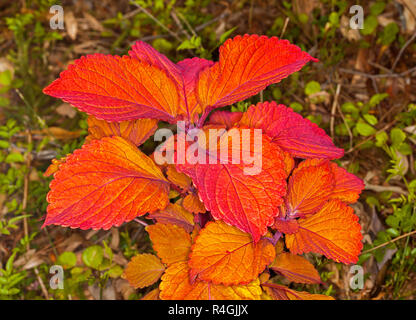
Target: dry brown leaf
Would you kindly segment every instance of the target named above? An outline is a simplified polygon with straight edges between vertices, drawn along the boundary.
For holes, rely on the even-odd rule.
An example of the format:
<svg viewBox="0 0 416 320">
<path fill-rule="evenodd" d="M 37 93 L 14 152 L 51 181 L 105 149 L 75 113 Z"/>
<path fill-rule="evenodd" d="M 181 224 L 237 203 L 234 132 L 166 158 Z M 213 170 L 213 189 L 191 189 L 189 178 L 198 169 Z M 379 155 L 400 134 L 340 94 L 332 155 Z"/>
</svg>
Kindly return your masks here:
<svg viewBox="0 0 416 320">
<path fill-rule="evenodd" d="M 64 116 L 71 118 L 71 119 L 75 117 L 77 113 L 76 109 L 74 107 L 67 103 L 63 103 L 57 107 L 56 110 L 56 111 L 59 115 Z"/>
<path fill-rule="evenodd" d="M 65 11 L 65 26 L 67 33 L 71 40 L 75 40 L 77 36 L 78 26 L 78 24 L 74 15 L 72 11 Z"/>
<path fill-rule="evenodd" d="M 102 32 L 105 30 L 103 26 L 95 17 L 84 11 L 83 14 L 85 18 L 88 22 L 91 28 L 97 31 Z"/>
</svg>

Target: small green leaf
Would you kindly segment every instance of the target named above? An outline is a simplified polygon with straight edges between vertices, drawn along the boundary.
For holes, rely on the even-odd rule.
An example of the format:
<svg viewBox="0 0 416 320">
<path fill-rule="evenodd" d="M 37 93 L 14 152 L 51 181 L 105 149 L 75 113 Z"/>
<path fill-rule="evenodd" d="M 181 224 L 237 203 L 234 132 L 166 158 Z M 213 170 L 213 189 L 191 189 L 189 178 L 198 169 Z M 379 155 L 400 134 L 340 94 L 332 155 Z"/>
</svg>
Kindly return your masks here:
<svg viewBox="0 0 416 320">
<path fill-rule="evenodd" d="M 294 111 L 298 113 L 302 111 L 303 110 L 303 106 L 299 103 L 298 102 L 294 102 L 292 103 L 288 106 L 294 110 Z"/>
<path fill-rule="evenodd" d="M 380 147 L 384 145 L 387 141 L 388 140 L 388 136 L 386 132 L 384 131 L 377 133 L 375 137 L 376 139 L 376 146 Z"/>
<path fill-rule="evenodd" d="M 392 142 L 392 144 L 394 147 L 398 147 L 401 143 L 405 141 L 406 137 L 406 135 L 403 130 L 402 130 L 399 128 L 393 128 L 390 133 L 390 137 Z"/>
<path fill-rule="evenodd" d="M 4 70 L 6 71 L 0 72 L 0 84 L 4 86 L 9 86 L 11 84 L 12 80 L 12 75 L 10 70 Z"/>
<path fill-rule="evenodd" d="M 396 229 L 394 228 L 390 228 L 385 231 L 390 234 L 392 237 L 396 237 L 400 236 L 400 232 Z"/>
<path fill-rule="evenodd" d="M 380 35 L 379 42 L 380 40 L 381 44 L 388 46 L 389 45 L 395 40 L 397 35 L 399 31 L 399 27 L 398 26 L 395 22 L 391 22 L 385 27 Z"/>
<path fill-rule="evenodd" d="M 369 35 L 373 33 L 376 29 L 378 25 L 378 21 L 376 16 L 371 15 L 367 17 L 366 17 L 364 21 L 364 28 L 360 30 L 363 35 Z"/>
<path fill-rule="evenodd" d="M 363 116 L 364 118 L 369 124 L 374 126 L 375 125 L 378 123 L 378 119 L 374 116 L 369 114 L 364 114 Z"/>
<path fill-rule="evenodd" d="M 20 153 L 14 152 L 15 153 L 11 153 L 6 157 L 5 162 L 8 163 L 24 162 L 24 158 Z"/>
<path fill-rule="evenodd" d="M 390 95 L 386 93 L 379 93 L 381 94 L 376 94 L 372 96 L 368 104 L 372 108 L 379 104 L 380 103 Z"/>
<path fill-rule="evenodd" d="M 307 14 L 305 13 L 301 13 L 298 15 L 298 19 L 301 24 L 306 24 L 308 22 L 309 18 Z"/>
<path fill-rule="evenodd" d="M 384 10 L 386 5 L 385 2 L 382 2 L 380 1 L 375 3 L 370 6 L 370 11 L 371 15 L 376 16 L 380 15 Z"/>
<path fill-rule="evenodd" d="M 167 40 L 163 38 L 158 38 L 160 39 L 156 39 L 152 42 L 152 46 L 157 50 L 163 52 L 168 52 L 174 48 L 173 44 Z"/>
<path fill-rule="evenodd" d="M 316 81 L 312 81 L 308 82 L 305 88 L 305 94 L 309 96 L 316 93 L 321 91 L 321 87 L 319 83 Z"/>
<path fill-rule="evenodd" d="M 101 246 L 95 245 L 90 247 L 86 248 L 82 254 L 82 259 L 85 265 L 92 268 L 97 269 L 98 269 L 103 261 L 103 249 Z"/>
<path fill-rule="evenodd" d="M 117 278 L 121 276 L 123 272 L 123 268 L 122 268 L 118 265 L 116 265 L 112 267 L 108 270 L 108 273 L 109 277 L 113 278 Z"/>
<path fill-rule="evenodd" d="M 4 140 L 0 140 L 0 147 L 1 149 L 5 149 L 10 147 L 10 143 L 9 142 Z"/>
<path fill-rule="evenodd" d="M 376 133 L 376 131 L 372 126 L 368 124 L 363 122 L 358 122 L 356 126 L 356 129 L 359 134 L 363 136 L 369 136 L 375 133 Z"/>
<path fill-rule="evenodd" d="M 331 12 L 331 14 L 329 16 L 329 22 L 330 22 L 332 26 L 338 26 L 339 24 L 339 17 L 338 13 L 334 11 L 335 12 Z"/>
<path fill-rule="evenodd" d="M 76 255 L 72 252 L 64 252 L 58 257 L 57 262 L 57 263 L 68 268 L 71 268 L 75 266 L 76 264 L 76 259 L 77 261 Z"/>
<path fill-rule="evenodd" d="M 232 28 L 227 31 L 226 31 L 221 35 L 219 40 L 220 44 L 221 44 L 226 41 L 229 36 L 238 28 L 236 27 L 234 27 Z"/>
</svg>

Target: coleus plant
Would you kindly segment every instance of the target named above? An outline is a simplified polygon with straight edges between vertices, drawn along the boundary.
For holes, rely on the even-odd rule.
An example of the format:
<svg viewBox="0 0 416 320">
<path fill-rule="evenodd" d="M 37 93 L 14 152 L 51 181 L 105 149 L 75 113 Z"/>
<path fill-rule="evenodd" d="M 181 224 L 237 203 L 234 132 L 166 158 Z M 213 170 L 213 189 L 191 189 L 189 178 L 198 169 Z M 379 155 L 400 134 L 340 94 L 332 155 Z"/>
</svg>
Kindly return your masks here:
<svg viewBox="0 0 416 320">
<path fill-rule="evenodd" d="M 77 60 L 52 83 L 44 89 L 44 93 L 62 99 L 88 114 L 89 135 L 83 147 L 62 159 L 54 161 L 45 174 L 54 176 L 47 198 L 49 203 L 44 226 L 53 225 L 84 229 L 110 229 L 141 216 L 150 219 L 146 228 L 157 255 L 146 253 L 135 256 L 127 266 L 124 275 L 135 289 L 150 286 L 160 280 L 160 285 L 145 297 L 151 299 L 321 299 L 330 297 L 296 291 L 274 281 L 271 276 L 278 274 L 294 282 L 310 284 L 321 282 L 318 272 L 302 254 L 312 252 L 346 264 L 355 263 L 362 248 L 359 221 L 349 204 L 356 202 L 363 187 L 362 181 L 330 160 L 343 157 L 343 150 L 336 147 L 325 131 L 285 106 L 274 102 L 265 102 L 250 106 L 245 113 L 214 110 L 248 98 L 300 69 L 308 62 L 317 60 L 288 41 L 256 35 L 243 35 L 228 40 L 220 47 L 218 63 L 198 58 L 186 59 L 175 64 L 144 42 L 136 42 L 127 56 L 120 57 L 100 54 L 88 55 Z M 182 126 L 161 146 L 173 145 L 172 163 L 154 162 L 167 149 L 157 148 L 149 157 L 138 148 L 157 130 L 160 121 Z M 247 174 L 248 163 L 231 160 L 235 147 L 231 135 L 225 135 L 231 131 L 244 137 L 237 142 L 238 152 L 261 160 L 255 174 Z M 227 149 L 226 161 L 191 161 L 180 153 L 179 147 L 210 156 Z M 212 129 L 222 129 L 221 134 L 227 136 L 208 149 L 203 142 Z M 200 129 L 197 142 L 182 137 L 196 129 Z"/>
</svg>

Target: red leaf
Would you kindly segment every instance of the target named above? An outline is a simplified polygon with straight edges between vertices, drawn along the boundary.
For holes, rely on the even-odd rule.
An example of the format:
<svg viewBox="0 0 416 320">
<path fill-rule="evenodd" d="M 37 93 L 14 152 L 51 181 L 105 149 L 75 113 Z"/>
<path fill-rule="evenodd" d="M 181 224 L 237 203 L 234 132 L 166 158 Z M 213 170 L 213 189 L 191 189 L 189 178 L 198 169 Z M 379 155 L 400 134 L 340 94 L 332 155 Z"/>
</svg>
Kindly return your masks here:
<svg viewBox="0 0 416 320">
<path fill-rule="evenodd" d="M 180 110 L 178 113 L 186 116 L 191 121 L 196 121 L 196 117 L 198 114 L 203 112 L 203 110 L 197 101 L 195 94 L 196 83 L 199 72 L 207 67 L 211 66 L 214 62 L 199 58 L 186 59 L 175 64 L 164 55 L 160 53 L 148 44 L 138 40 L 129 52 L 129 55 L 139 60 L 155 66 L 165 71 L 175 82 L 178 88 L 181 97 Z"/>
<path fill-rule="evenodd" d="M 215 111 L 210 116 L 209 120 L 208 125 L 212 124 L 215 125 L 221 125 L 225 126 L 226 129 L 229 129 L 239 122 L 243 114 L 242 112 L 217 111 Z"/>
<path fill-rule="evenodd" d="M 303 158 L 322 158 L 333 159 L 342 157 L 344 153 L 343 149 L 335 147 L 330 137 L 326 135 L 325 131 L 321 129 L 315 124 L 311 122 L 284 105 L 278 105 L 274 102 L 265 102 L 253 105 L 245 112 L 240 122 L 240 126 L 246 126 L 252 128 L 259 128 L 263 130 L 265 134 L 269 135 L 273 140 L 277 144 L 284 150 L 288 152 L 293 156 Z"/>
<path fill-rule="evenodd" d="M 276 229 L 280 232 L 287 234 L 293 234 L 297 232 L 299 228 L 299 226 L 296 219 L 290 219 L 278 218 L 280 217 L 276 218 L 275 222 L 273 226 Z"/>
<path fill-rule="evenodd" d="M 66 162 L 59 165 L 59 171 L 54 174 L 54 179 L 51 183 L 47 199 L 49 203 L 44 226 L 53 224 L 75 228 L 87 229 L 91 228 L 98 229 L 102 228 L 106 230 L 114 226 L 118 226 L 139 216 L 165 207 L 168 203 L 168 183 L 160 170 L 151 159 L 141 152 L 136 146 L 120 137 L 114 137 L 94 140 L 66 157 Z"/>
<path fill-rule="evenodd" d="M 277 207 L 283 202 L 282 198 L 286 191 L 286 174 L 284 170 L 283 155 L 279 147 L 272 143 L 267 136 L 262 135 L 262 147 L 261 152 L 253 153 L 260 147 L 255 147 L 254 142 L 240 144 L 242 153 L 250 149 L 251 155 L 262 159 L 262 163 L 257 174 L 250 175 L 246 174 L 245 169 L 254 166 L 245 164 L 241 160 L 240 164 L 232 164 L 232 144 L 229 142 L 228 163 L 206 164 L 178 164 L 177 169 L 189 175 L 197 189 L 200 198 L 216 220 L 222 220 L 252 235 L 254 241 L 258 241 L 262 235 L 264 235 L 278 213 Z M 225 147 L 219 143 L 218 150 Z M 251 130 L 251 137 L 255 136 Z"/>
<path fill-rule="evenodd" d="M 290 74 L 299 70 L 309 61 L 318 61 L 296 46 L 291 44 L 286 40 L 280 40 L 276 37 L 269 38 L 265 36 L 251 35 L 246 35 L 227 40 L 220 48 L 219 62 L 201 72 L 199 78 L 197 88 L 198 98 L 203 107 L 209 106 L 215 108 L 233 104 L 256 94 L 271 84 L 279 82 Z"/>
<path fill-rule="evenodd" d="M 119 121 L 132 120 L 140 118 L 153 118 L 173 122 L 178 112 L 180 101 L 177 84 L 165 71 L 155 66 L 127 56 L 122 57 L 99 54 L 83 56 L 59 75 L 61 76 L 42 91 L 43 93 L 59 98 L 92 115 L 99 119 L 110 121 Z"/>
</svg>

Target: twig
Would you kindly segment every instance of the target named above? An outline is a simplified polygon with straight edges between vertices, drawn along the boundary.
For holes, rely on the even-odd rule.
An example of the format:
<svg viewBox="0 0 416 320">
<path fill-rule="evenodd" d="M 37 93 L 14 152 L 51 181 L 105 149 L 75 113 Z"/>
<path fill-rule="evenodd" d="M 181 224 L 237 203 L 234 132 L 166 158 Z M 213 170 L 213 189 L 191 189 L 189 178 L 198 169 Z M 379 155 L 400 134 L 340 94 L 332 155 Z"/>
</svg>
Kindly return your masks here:
<svg viewBox="0 0 416 320">
<path fill-rule="evenodd" d="M 397 186 L 386 186 L 374 185 L 367 182 L 365 182 L 365 190 L 370 190 L 376 192 L 392 191 L 392 192 L 408 195 L 408 192 Z"/>
<path fill-rule="evenodd" d="M 360 254 L 365 254 L 371 252 L 387 245 L 395 242 L 403 238 L 410 236 L 414 234 L 416 234 L 416 230 L 412 231 L 397 237 L 391 240 L 381 244 L 377 246 L 367 250 L 364 251 Z"/>
<path fill-rule="evenodd" d="M 280 39 L 283 38 L 284 35 L 286 31 L 288 24 L 290 20 L 290 18 L 288 17 L 286 17 L 284 25 L 282 31 L 280 35 Z"/>
<path fill-rule="evenodd" d="M 195 31 L 197 31 L 197 32 L 202 30 L 208 26 L 214 23 L 228 15 L 229 15 L 229 12 L 225 12 L 215 18 L 211 20 L 196 27 L 195 26 Z"/>
<path fill-rule="evenodd" d="M 27 172 L 25 173 L 24 180 L 23 196 L 22 205 L 22 211 L 25 212 L 25 216 L 23 220 L 24 226 L 24 232 L 26 240 L 29 238 L 28 222 L 27 221 L 26 212 L 28 195 L 29 183 L 29 179 L 31 163 L 31 154 L 29 151 L 26 156 L 26 168 Z M 30 130 L 26 131 L 28 139 L 27 137 L 27 140 L 29 146 L 32 142 L 32 136 Z M 30 247 L 29 248 L 29 243 L 27 240 L 26 245 L 26 250 L 29 251 Z"/>
<path fill-rule="evenodd" d="M 171 10 L 171 15 L 176 24 L 179 28 L 182 33 L 189 39 L 191 39 L 191 37 L 189 33 L 187 31 L 183 26 L 174 9 Z"/>
<path fill-rule="evenodd" d="M 176 39 L 181 42 L 182 41 L 180 37 L 174 32 L 169 29 L 154 16 L 148 11 L 144 8 L 138 4 L 134 2 L 130 1 L 130 3 L 138 8 L 156 23 L 162 28 L 166 31 L 172 36 Z"/>
<path fill-rule="evenodd" d="M 383 129 L 377 131 L 376 133 L 369 136 L 365 139 L 357 144 L 353 147 L 346 151 L 345 150 L 345 154 L 351 153 L 352 152 L 358 147 L 362 145 L 373 138 L 373 137 L 382 132 L 388 129 L 392 126 L 393 126 L 396 121 L 392 121 L 394 122 L 388 124 L 382 128 Z"/>
<path fill-rule="evenodd" d="M 359 71 L 342 68 L 337 69 L 341 72 L 352 74 L 360 75 L 361 76 L 371 78 L 398 78 L 403 77 L 416 71 L 416 66 L 401 73 L 378 74 L 376 75 L 366 73 Z"/>
<path fill-rule="evenodd" d="M 197 33 L 189 23 L 187 19 L 179 12 L 177 12 L 173 7 L 173 9 L 180 19 L 184 22 L 187 27 L 191 32 L 194 37 L 197 37 L 198 35 Z"/>
<path fill-rule="evenodd" d="M 395 69 L 398 63 L 401 58 L 401 57 L 406 49 L 416 38 L 416 31 L 412 36 L 404 45 L 399 52 L 399 53 L 394 62 L 391 68 L 392 73 Z"/>
<path fill-rule="evenodd" d="M 22 212 L 25 212 L 27 207 L 28 195 L 30 178 L 31 158 L 31 154 L 29 151 L 26 156 L 26 168 L 27 172 L 25 173 L 24 180 L 24 184 L 22 204 Z M 43 294 L 46 300 L 49 300 L 48 292 L 39 274 L 37 267 L 34 267 L 34 271 L 41 288 Z M 26 214 L 23 220 L 24 226 L 24 231 L 26 243 L 26 250 L 29 251 L 30 247 L 28 239 L 29 239 L 29 231 L 28 226 L 27 217 Z M 28 147 L 32 142 L 32 136 L 30 131 L 28 128 L 27 133 L 27 137 Z"/>
<path fill-rule="evenodd" d="M 335 115 L 336 109 L 338 105 L 338 100 L 340 93 L 341 88 L 341 84 L 339 83 L 338 82 L 336 89 L 331 111 L 330 126 L 330 132 L 332 140 L 334 137 L 334 129 Z"/>
<path fill-rule="evenodd" d="M 145 222 L 137 218 L 135 218 L 134 221 L 144 226 L 145 227 L 149 225 Z"/>
<path fill-rule="evenodd" d="M 353 135 L 348 123 L 338 103 L 337 107 L 338 111 L 340 114 L 346 128 L 349 136 L 349 146 L 351 150 L 353 147 Z"/>
</svg>

